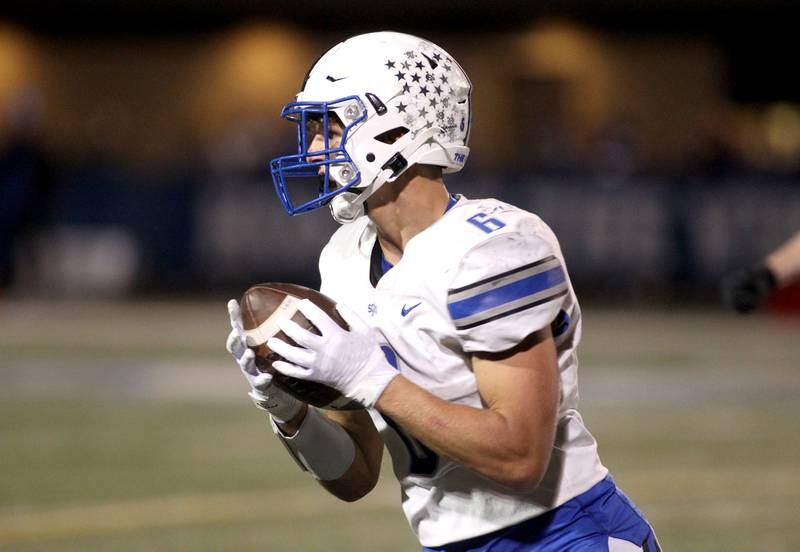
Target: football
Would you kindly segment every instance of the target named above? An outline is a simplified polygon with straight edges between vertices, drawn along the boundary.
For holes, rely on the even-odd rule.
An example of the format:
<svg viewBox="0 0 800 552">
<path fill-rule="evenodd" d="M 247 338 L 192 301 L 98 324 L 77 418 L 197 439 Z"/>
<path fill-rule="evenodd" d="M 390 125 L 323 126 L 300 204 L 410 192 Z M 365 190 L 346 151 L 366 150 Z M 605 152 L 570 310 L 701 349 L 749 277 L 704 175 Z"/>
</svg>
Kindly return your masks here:
<svg viewBox="0 0 800 552">
<path fill-rule="evenodd" d="M 306 403 L 320 408 L 334 410 L 354 410 L 363 408 L 360 404 L 344 396 L 338 391 L 328 386 L 316 382 L 302 380 L 284 375 L 273 368 L 272 362 L 283 359 L 278 354 L 270 350 L 266 343 L 270 337 L 274 336 L 292 345 L 297 344 L 280 330 L 277 324 L 278 320 L 289 318 L 304 328 L 317 334 L 321 333 L 297 309 L 296 304 L 303 299 L 308 299 L 314 303 L 344 329 L 348 329 L 348 325 L 341 317 L 335 307 L 335 302 L 314 289 L 290 283 L 262 283 L 250 287 L 243 295 L 240 302 L 243 326 L 248 347 L 253 349 L 256 355 L 255 362 L 258 369 L 272 375 L 274 384 L 296 398 Z"/>
</svg>

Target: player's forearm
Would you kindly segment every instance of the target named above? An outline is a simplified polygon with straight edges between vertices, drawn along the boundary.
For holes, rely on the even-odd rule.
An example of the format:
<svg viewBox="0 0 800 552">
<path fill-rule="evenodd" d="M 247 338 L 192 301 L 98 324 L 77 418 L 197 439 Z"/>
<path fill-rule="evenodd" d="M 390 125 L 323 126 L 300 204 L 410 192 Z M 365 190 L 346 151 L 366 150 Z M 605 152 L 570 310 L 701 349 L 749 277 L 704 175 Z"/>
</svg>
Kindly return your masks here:
<svg viewBox="0 0 800 552">
<path fill-rule="evenodd" d="M 795 236 L 766 258 L 766 266 L 771 270 L 777 281 L 778 285 L 787 285 L 800 279 L 800 231 Z"/>
<path fill-rule="evenodd" d="M 345 413 L 329 412 L 326 418 L 317 418 L 316 423 L 327 421 L 337 424 L 344 431 L 328 432 L 324 435 L 325 439 L 334 438 L 337 442 L 313 442 L 309 444 L 313 447 L 317 446 L 322 449 L 316 455 L 314 451 L 304 450 L 290 451 L 304 467 L 313 473 L 322 487 L 339 499 L 350 502 L 360 499 L 373 489 L 378 480 L 382 453 L 382 443 L 366 411 Z M 310 430 L 303 423 L 309 411 L 305 405 L 300 414 L 286 423 L 277 424 L 284 437 L 295 440 L 299 432 Z M 332 468 L 337 477 L 329 478 L 331 472 L 320 473 L 320 469 L 314 469 L 313 464 L 323 465 L 327 470 L 342 462 L 342 468 Z M 318 411 L 315 411 L 316 416 L 325 416 Z M 341 440 L 351 440 L 343 446 Z M 303 459 L 297 458 L 298 453 Z"/>
<path fill-rule="evenodd" d="M 538 434 L 522 434 L 504 413 L 490 409 L 480 409 L 448 402 L 438 398 L 399 375 L 390 383 L 377 403 L 378 410 L 389 416 L 417 438 L 439 454 L 447 456 L 492 480 L 519 491 L 527 491 L 537 486 L 547 467 L 554 436 L 554 428 L 546 428 Z"/>
<path fill-rule="evenodd" d="M 286 422 L 281 422 L 276 420 L 276 424 L 280 429 L 284 435 L 291 436 L 295 435 L 305 419 L 308 409 L 308 404 L 302 404 L 300 409 L 296 415 Z"/>
<path fill-rule="evenodd" d="M 362 498 L 368 494 L 375 486 L 378 479 L 377 474 L 372 473 L 363 453 L 357 448 L 353 462 L 346 472 L 340 478 L 333 480 L 318 480 L 318 483 L 327 491 L 341 500 L 348 502 L 353 502 Z"/>
<path fill-rule="evenodd" d="M 341 500 L 351 502 L 366 496 L 375 486 L 379 478 L 383 449 L 383 441 L 374 426 L 370 417 L 365 411 L 343 412 L 330 411 L 326 413 L 328 418 L 342 426 L 352 439 L 356 448 L 356 452 L 353 463 L 340 479 L 329 481 L 320 481 L 321 485 L 329 492 Z"/>
</svg>

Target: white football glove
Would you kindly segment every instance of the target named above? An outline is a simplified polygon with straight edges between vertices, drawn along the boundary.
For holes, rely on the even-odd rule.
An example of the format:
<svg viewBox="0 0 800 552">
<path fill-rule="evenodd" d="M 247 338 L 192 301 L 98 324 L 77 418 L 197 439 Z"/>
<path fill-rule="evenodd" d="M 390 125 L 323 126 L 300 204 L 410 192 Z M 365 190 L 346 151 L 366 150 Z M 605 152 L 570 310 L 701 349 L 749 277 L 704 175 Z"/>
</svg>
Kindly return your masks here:
<svg viewBox="0 0 800 552">
<path fill-rule="evenodd" d="M 240 306 L 234 298 L 228 302 L 228 308 L 232 330 L 227 338 L 226 349 L 233 356 L 251 387 L 249 395 L 256 407 L 269 413 L 277 423 L 284 423 L 289 421 L 299 413 L 302 407 L 302 402 L 272 384 L 272 374 L 260 372 L 255 364 L 255 352 L 247 346 L 242 322 Z"/>
<path fill-rule="evenodd" d="M 282 331 L 300 346 L 296 348 L 275 337 L 267 340 L 267 346 L 286 360 L 273 362 L 273 368 L 288 376 L 318 382 L 332 387 L 366 407 L 373 407 L 389 383 L 400 372 L 388 362 L 381 347 L 380 332 L 366 324 L 352 311 L 340 303 L 336 308 L 349 326 L 349 331 L 343 329 L 323 311 L 311 301 L 305 299 L 297 303 L 298 310 L 320 331 L 321 335 L 313 334 L 289 319 L 279 320 L 278 325 Z"/>
</svg>

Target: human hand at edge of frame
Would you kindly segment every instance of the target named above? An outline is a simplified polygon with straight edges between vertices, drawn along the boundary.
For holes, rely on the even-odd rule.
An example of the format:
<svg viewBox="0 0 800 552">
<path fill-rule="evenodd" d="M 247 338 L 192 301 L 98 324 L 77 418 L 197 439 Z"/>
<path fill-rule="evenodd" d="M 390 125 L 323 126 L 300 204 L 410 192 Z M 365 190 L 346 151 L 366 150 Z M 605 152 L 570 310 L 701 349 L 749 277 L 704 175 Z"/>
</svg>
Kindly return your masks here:
<svg viewBox="0 0 800 552">
<path fill-rule="evenodd" d="M 320 331 L 320 335 L 314 334 L 288 319 L 280 320 L 278 324 L 281 330 L 299 345 L 295 347 L 275 337 L 268 339 L 267 346 L 286 360 L 273 362 L 273 368 L 288 376 L 318 382 L 331 387 L 368 408 L 373 407 L 392 379 L 400 373 L 390 362 L 389 357 L 381 343 L 381 335 L 378 330 L 369 326 L 354 312 L 342 304 L 337 304 L 336 308 L 350 329 L 346 331 L 316 305 L 305 298 L 297 304 L 298 310 Z"/>
<path fill-rule="evenodd" d="M 248 394 L 256 407 L 269 413 L 277 423 L 285 423 L 293 419 L 302 409 L 303 403 L 272 384 L 272 375 L 259 371 L 255 363 L 255 352 L 247 346 L 241 316 L 241 309 L 236 299 L 231 299 L 227 304 L 232 329 L 226 341 L 226 349 L 234 358 L 241 371 L 251 388 Z"/>
<path fill-rule="evenodd" d="M 772 271 L 765 264 L 755 266 L 742 269 L 733 272 L 724 277 L 721 283 L 722 299 L 724 304 L 742 314 L 753 312 L 773 290 L 777 286 L 777 281 Z"/>
</svg>

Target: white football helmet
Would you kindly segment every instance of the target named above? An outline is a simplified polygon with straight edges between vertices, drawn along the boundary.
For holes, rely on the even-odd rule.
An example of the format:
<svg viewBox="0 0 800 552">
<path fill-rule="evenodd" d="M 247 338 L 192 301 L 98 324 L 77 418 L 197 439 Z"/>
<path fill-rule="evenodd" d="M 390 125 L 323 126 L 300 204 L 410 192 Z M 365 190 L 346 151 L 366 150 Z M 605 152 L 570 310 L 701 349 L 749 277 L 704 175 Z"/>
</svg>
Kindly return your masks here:
<svg viewBox="0 0 800 552">
<path fill-rule="evenodd" d="M 442 166 L 444 173 L 456 172 L 463 167 L 469 152 L 468 143 L 471 121 L 471 83 L 460 65 L 440 47 L 422 38 L 395 32 L 377 32 L 352 37 L 328 50 L 311 68 L 296 101 L 284 106 L 281 116 L 298 124 L 298 150 L 296 154 L 279 157 L 271 161 L 271 170 L 276 190 L 286 210 L 292 215 L 307 212 L 329 204 L 334 218 L 341 223 L 349 222 L 363 214 L 365 200 L 386 182 L 394 181 L 409 167 L 415 164 Z M 328 127 L 332 113 L 345 128 L 338 147 L 328 147 Z M 312 122 L 320 126 L 324 140 L 324 150 L 308 152 L 314 130 L 309 130 Z M 310 197 L 299 202 L 292 198 L 309 196 L 308 180 L 312 176 L 319 186 Z M 292 183 L 306 183 L 306 191 L 289 189 Z"/>
</svg>

